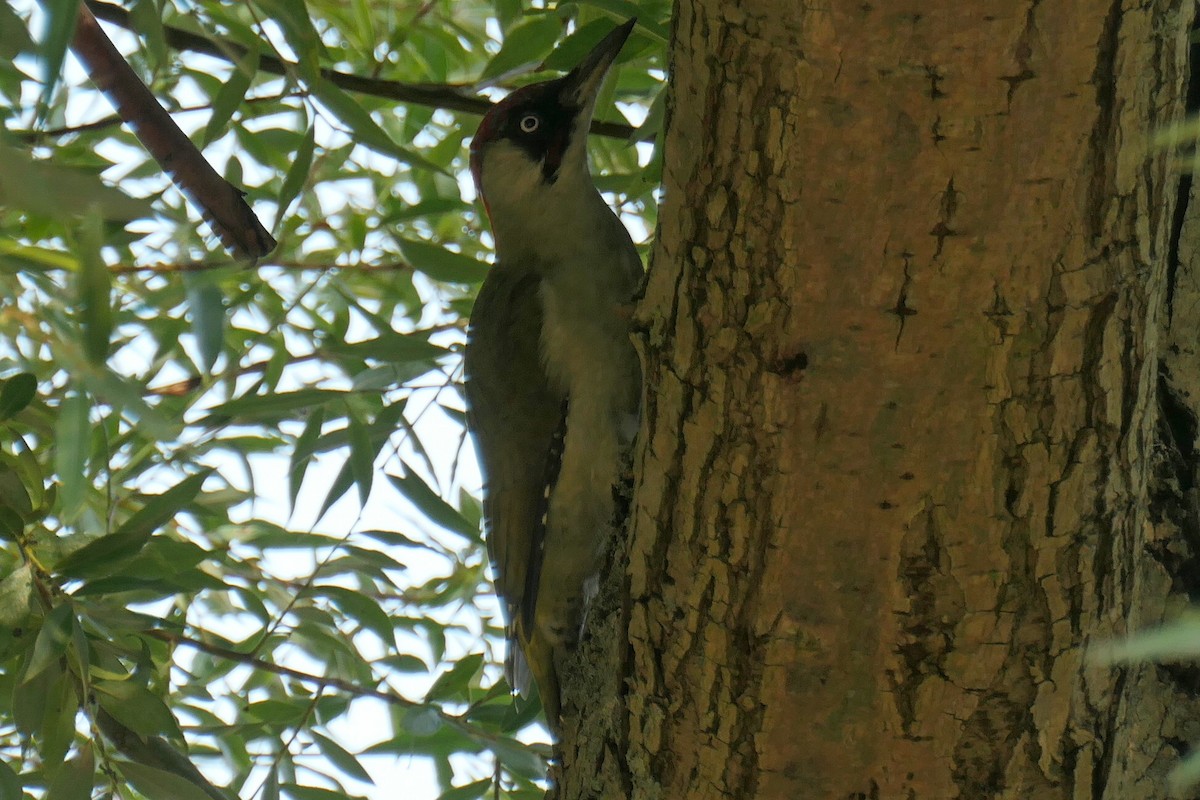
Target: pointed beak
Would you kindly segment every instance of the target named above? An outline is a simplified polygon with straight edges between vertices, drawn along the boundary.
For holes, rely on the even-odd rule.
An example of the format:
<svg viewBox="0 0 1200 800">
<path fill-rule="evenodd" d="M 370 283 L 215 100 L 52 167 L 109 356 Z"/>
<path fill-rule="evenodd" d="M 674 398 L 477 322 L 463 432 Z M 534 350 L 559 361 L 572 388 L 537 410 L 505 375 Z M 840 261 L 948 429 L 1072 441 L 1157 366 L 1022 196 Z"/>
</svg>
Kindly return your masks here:
<svg viewBox="0 0 1200 800">
<path fill-rule="evenodd" d="M 564 102 L 589 112 L 605 77 L 635 25 L 637 18 L 632 18 L 613 30 L 565 77 L 561 96 Z"/>
</svg>

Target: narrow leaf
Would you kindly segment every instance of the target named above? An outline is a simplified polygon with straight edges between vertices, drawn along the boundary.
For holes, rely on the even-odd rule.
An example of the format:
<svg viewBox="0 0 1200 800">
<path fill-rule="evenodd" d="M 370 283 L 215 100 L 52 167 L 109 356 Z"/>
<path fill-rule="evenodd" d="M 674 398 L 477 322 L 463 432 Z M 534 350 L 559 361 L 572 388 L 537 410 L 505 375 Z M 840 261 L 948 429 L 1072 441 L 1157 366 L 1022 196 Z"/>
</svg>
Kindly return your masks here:
<svg viewBox="0 0 1200 800">
<path fill-rule="evenodd" d="M 579 26 L 559 43 L 541 65 L 544 70 L 568 71 L 581 62 L 586 55 L 613 29 L 613 22 L 608 19 L 596 19 Z"/>
<path fill-rule="evenodd" d="M 436 358 L 450 354 L 446 348 L 431 343 L 425 336 L 418 334 L 403 334 L 384 330 L 377 338 L 355 342 L 330 342 L 326 348 L 332 355 L 343 356 L 359 359 L 370 359 L 382 361 L 392 364 L 411 364 L 433 366 Z"/>
<path fill-rule="evenodd" d="M 6 271 L 10 271 L 10 264 L 13 272 L 58 270 L 75 271 L 79 266 L 78 261 L 72 254 L 62 251 L 10 241 L 0 240 L 0 259 L 5 265 Z M 0 160 L 4 152 L 0 149 Z M 6 7 L 0 4 L 0 8 Z"/>
<path fill-rule="evenodd" d="M 14 514 L 24 523 L 32 520 L 34 507 L 29 491 L 21 474 L 18 470 L 14 457 L 0 451 L 0 510 Z"/>
<path fill-rule="evenodd" d="M 58 765 L 65 761 L 68 750 L 76 738 L 76 721 L 80 708 L 79 697 L 66 672 L 62 671 L 56 675 L 56 680 L 49 685 L 49 691 L 40 699 L 45 707 L 41 730 L 40 755 L 49 765 Z"/>
<path fill-rule="evenodd" d="M 259 52 L 246 52 L 244 57 L 238 60 L 229 78 L 221 87 L 213 101 L 212 114 L 204 130 L 200 146 L 201 150 L 220 137 L 229 121 L 242 102 L 258 70 L 259 60 Z"/>
<path fill-rule="evenodd" d="M 44 110 L 49 104 L 60 77 L 67 49 L 74 34 L 79 4 L 78 0 L 42 0 L 41 4 L 46 13 L 42 39 L 40 45 L 39 52 L 43 69 L 43 91 L 39 109 Z"/>
<path fill-rule="evenodd" d="M 94 208 L 104 219 L 126 221 L 150 215 L 154 212 L 148 201 L 130 197 L 120 190 L 106 185 L 98 176 L 81 170 L 33 159 L 29 153 L 0 143 L 0 173 L 4 178 L 0 183 L 0 205 L 21 209 L 32 214 L 65 221 L 72 220 Z M 3 250 L 10 252 L 19 247 L 7 242 Z M 19 248 L 27 253 L 36 252 L 37 248 Z"/>
<path fill-rule="evenodd" d="M 113 324 L 111 300 L 111 276 L 100 254 L 103 238 L 100 217 L 94 213 L 89 213 L 81 226 L 77 253 L 81 266 L 77 279 L 77 295 L 83 350 L 91 362 L 100 364 L 107 360 Z"/>
<path fill-rule="evenodd" d="M 313 456 L 321 433 L 325 414 L 323 407 L 318 407 L 309 416 L 304 428 L 294 447 L 289 466 L 289 492 L 291 505 L 294 511 L 295 506 L 303 480 Z"/>
<path fill-rule="evenodd" d="M 33 42 L 22 18 L 18 16 L 8 3 L 0 3 L 0 58 L 11 60 L 21 53 L 33 51 Z M 0 800 L 7 800 L 1 792 Z"/>
<path fill-rule="evenodd" d="M 511 28 L 505 36 L 500 49 L 483 70 L 480 78 L 484 81 L 519 70 L 523 67 L 536 65 L 548 55 L 562 32 L 562 22 L 554 15 L 545 14 L 531 17 Z"/>
<path fill-rule="evenodd" d="M 63 603 L 50 611 L 43 622 L 34 646 L 33 652 L 22 677 L 22 684 L 26 684 L 38 676 L 48 665 L 62 657 L 65 653 L 71 637 L 73 609 L 69 603 Z"/>
<path fill-rule="evenodd" d="M 473 541 L 478 540 L 480 535 L 477 527 L 472 525 L 455 509 L 436 493 L 414 472 L 410 470 L 407 476 L 388 475 L 387 477 L 398 491 L 432 521 L 449 530 L 460 534 Z"/>
<path fill-rule="evenodd" d="M 376 123 L 370 115 L 355 99 L 331 82 L 323 78 L 317 78 L 309 83 L 314 96 L 341 122 L 352 132 L 357 142 L 381 154 L 395 158 L 404 163 L 443 173 L 444 169 L 430 162 L 413 151 L 397 144 L 387 132 Z"/>
<path fill-rule="evenodd" d="M 160 4 L 155 0 L 134 0 L 130 13 L 130 18 L 134 24 L 132 29 L 138 32 L 146 43 L 146 48 L 155 71 L 166 64 L 169 55 L 164 28 L 161 17 Z"/>
<path fill-rule="evenodd" d="M 471 681 L 483 666 L 483 654 L 477 653 L 468 655 L 462 658 L 447 671 L 437 678 L 426 697 L 427 702 L 443 700 L 457 699 L 466 695 L 466 691 Z"/>
<path fill-rule="evenodd" d="M 95 365 L 79 358 L 80 353 L 71 351 L 64 347 L 59 352 L 69 370 L 98 401 L 110 404 L 136 419 L 138 432 L 144 436 L 160 440 L 170 440 L 177 435 L 178 420 L 169 421 L 156 409 L 147 404 L 140 391 L 145 388 L 131 380 L 118 375 L 106 365 Z"/>
<path fill-rule="evenodd" d="M 0 421 L 8 419 L 12 417 L 28 406 L 36 394 L 37 380 L 35 376 L 29 373 L 19 373 L 4 381 L 0 388 Z"/>
<path fill-rule="evenodd" d="M 260 420 L 275 419 L 300 409 L 310 408 L 314 409 L 328 402 L 345 399 L 348 393 L 343 391 L 318 389 L 303 389 L 292 392 L 261 395 L 245 395 L 213 407 L 205 421 L 207 425 L 223 421 L 222 418 L 232 417 L 241 420 Z"/>
<path fill-rule="evenodd" d="M 146 497 L 145 504 L 114 532 L 94 540 L 69 554 L 56 565 L 56 572 L 76 577 L 92 577 L 110 574 L 119 563 L 137 554 L 146 544 L 155 531 L 171 520 L 182 508 L 195 499 L 205 479 L 213 472 L 209 469 L 187 477 L 174 487 L 161 494 Z"/>
<path fill-rule="evenodd" d="M 17 628 L 30 615 L 32 594 L 32 567 L 24 563 L 0 581 L 0 628 Z"/>
<path fill-rule="evenodd" d="M 340 469 L 329 489 L 318 513 L 318 519 L 322 518 L 338 500 L 342 498 L 354 483 L 351 459 L 347 458 Z"/>
<path fill-rule="evenodd" d="M 83 745 L 75 757 L 69 760 L 58 769 L 49 783 L 45 796 L 46 800 L 89 800 L 94 782 L 95 768 L 91 742 Z"/>
<path fill-rule="evenodd" d="M 146 497 L 145 505 L 118 528 L 114 535 L 141 536 L 148 536 L 172 519 L 186 505 L 196 498 L 205 480 L 212 474 L 213 469 L 205 469 L 182 480 L 175 486 L 160 494 Z"/>
<path fill-rule="evenodd" d="M 368 427 L 368 431 L 372 458 L 377 456 L 396 428 L 401 418 L 407 401 L 401 400 L 382 409 Z M 330 507 L 346 493 L 355 481 L 353 455 L 344 462 L 328 492 L 317 517 L 323 517 Z M 348 425 L 344 435 L 349 442 L 350 434 Z M 342 432 L 335 432 L 326 438 L 332 439 Z"/>
<path fill-rule="evenodd" d="M 263 786 L 262 796 L 262 800 L 280 800 L 280 793 L 278 775 L 278 759 L 275 759 L 270 766 L 270 770 Z"/>
<path fill-rule="evenodd" d="M 149 800 L 212 800 L 211 796 L 196 784 L 176 774 L 150 766 L 133 762 L 115 761 L 114 763 L 121 774 L 134 788 Z"/>
<path fill-rule="evenodd" d="M 646 116 L 643 121 L 626 140 L 628 144 L 632 145 L 642 141 L 657 139 L 662 130 L 665 119 L 666 97 L 667 93 L 665 87 L 657 92 L 651 103 Z"/>
<path fill-rule="evenodd" d="M 299 147 L 284 179 L 277 201 L 277 210 L 278 218 L 275 224 L 277 230 L 291 204 L 306 184 L 312 166 L 315 146 L 315 126 L 309 123 L 304 138 Z"/>
<path fill-rule="evenodd" d="M 375 453 L 367 427 L 354 411 L 348 411 L 348 425 L 351 471 L 358 490 L 360 504 L 365 505 L 370 494 L 373 482 Z"/>
<path fill-rule="evenodd" d="M 202 367 L 207 373 L 211 371 L 223 348 L 226 319 L 226 312 L 223 292 L 211 282 L 209 276 L 190 274 L 183 276 L 186 289 L 190 323 L 202 361 Z"/>
<path fill-rule="evenodd" d="M 496 19 L 500 24 L 501 28 L 506 31 L 521 18 L 522 5 L 521 0 L 493 0 L 492 4 Z"/>
<path fill-rule="evenodd" d="M 93 686 L 100 705 L 114 718 L 123 725 L 143 737 L 162 736 L 172 739 L 181 740 L 182 736 L 175 719 L 163 701 L 143 686 L 131 679 L 122 681 L 94 681 Z"/>
<path fill-rule="evenodd" d="M 22 782 L 10 766 L 4 761 L 0 761 L 0 800 L 23 800 Z M 0 18 L 4 11 L 0 10 Z M 4 7 L 0 5 L 0 9 Z"/>
<path fill-rule="evenodd" d="M 323 48 L 320 38 L 304 0 L 255 0 L 255 4 L 271 17 L 280 26 L 288 42 L 299 58 L 301 72 L 309 80 L 316 76 Z"/>
<path fill-rule="evenodd" d="M 465 254 L 451 252 L 440 245 L 418 240 L 402 240 L 398 243 L 404 255 L 416 269 L 436 280 L 450 283 L 473 284 L 482 283 L 489 269 L 487 264 Z"/>
<path fill-rule="evenodd" d="M 513 739 L 507 739 L 503 737 L 491 737 L 482 742 L 496 755 L 506 768 L 518 775 L 533 780 L 539 780 L 545 777 L 547 770 L 547 764 L 545 759 L 529 745 Z"/>
<path fill-rule="evenodd" d="M 328 597 L 348 617 L 376 635 L 390 651 L 395 649 L 394 621 L 374 598 L 344 587 L 328 585 L 321 585 L 312 588 L 313 595 Z"/>
<path fill-rule="evenodd" d="M 91 439 L 88 415 L 90 404 L 84 392 L 71 392 L 59 407 L 59 419 L 55 426 L 54 457 L 54 467 L 62 487 L 59 497 L 64 521 L 72 523 L 79 514 L 88 485 L 88 447 Z"/>
<path fill-rule="evenodd" d="M 650 18 L 644 13 L 639 15 L 640 9 L 637 3 L 632 0 L 575 0 L 581 5 L 586 5 L 602 10 L 610 16 L 616 25 L 632 17 L 638 17 L 638 24 L 635 30 L 647 35 L 661 44 L 667 44 L 669 40 L 668 32 L 664 25 Z"/>
<path fill-rule="evenodd" d="M 353 7 L 355 27 L 361 41 L 372 43 L 376 41 L 376 33 L 371 10 L 368 0 L 353 0 L 352 7 Z"/>
<path fill-rule="evenodd" d="M 336 742 L 315 731 L 310 731 L 312 736 L 322 754 L 340 770 L 353 778 L 373 785 L 373 779 L 355 756 Z"/>
</svg>

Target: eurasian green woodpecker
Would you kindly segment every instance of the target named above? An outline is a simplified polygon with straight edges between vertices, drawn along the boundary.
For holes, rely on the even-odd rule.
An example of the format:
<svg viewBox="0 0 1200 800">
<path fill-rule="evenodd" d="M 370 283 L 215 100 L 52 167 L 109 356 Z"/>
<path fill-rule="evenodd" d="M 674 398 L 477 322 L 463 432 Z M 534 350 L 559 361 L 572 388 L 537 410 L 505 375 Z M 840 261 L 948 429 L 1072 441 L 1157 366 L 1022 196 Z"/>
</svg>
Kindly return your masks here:
<svg viewBox="0 0 1200 800">
<path fill-rule="evenodd" d="M 560 712 L 559 675 L 563 658 L 576 644 L 617 510 L 614 493 L 624 455 L 637 429 L 641 384 L 640 366 L 629 336 L 632 301 L 644 270 L 628 232 L 601 196 L 589 174 L 586 141 L 599 87 L 635 24 L 632 19 L 611 32 L 567 76 L 514 90 L 486 114 L 471 144 L 471 169 L 492 226 L 497 260 L 480 289 L 471 317 L 465 359 L 467 414 L 484 478 L 483 501 L 487 539 L 497 590 L 505 610 L 509 644 L 506 665 L 510 683 L 524 694 L 535 680 L 552 729 L 558 732 Z"/>
</svg>

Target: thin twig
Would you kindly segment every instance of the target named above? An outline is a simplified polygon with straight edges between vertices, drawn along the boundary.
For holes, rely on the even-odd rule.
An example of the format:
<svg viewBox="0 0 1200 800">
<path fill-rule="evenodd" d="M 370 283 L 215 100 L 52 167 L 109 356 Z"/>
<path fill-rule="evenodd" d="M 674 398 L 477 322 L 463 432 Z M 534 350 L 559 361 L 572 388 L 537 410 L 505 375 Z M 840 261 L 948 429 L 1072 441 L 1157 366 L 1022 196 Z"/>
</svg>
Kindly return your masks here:
<svg viewBox="0 0 1200 800">
<path fill-rule="evenodd" d="M 145 390 L 146 396 L 182 396 L 197 390 L 203 382 L 202 377 L 194 376 L 181 381 L 157 387 L 150 387 Z M 263 360 L 211 377 L 213 382 L 264 372 L 274 363 L 270 360 Z M 288 366 L 322 358 L 324 354 L 319 351 L 297 356 L 291 356 L 288 361 Z"/>
<path fill-rule="evenodd" d="M 284 260 L 257 263 L 257 267 L 272 267 L 296 271 L 322 271 L 342 270 L 368 272 L 410 272 L 414 269 L 409 263 L 399 261 L 378 263 L 360 262 L 352 264 L 320 264 L 308 262 Z M 222 260 L 204 260 L 188 262 L 162 263 L 135 265 L 116 265 L 109 267 L 109 272 L 116 274 L 157 273 L 161 274 L 200 272 L 231 267 L 242 266 L 237 262 Z"/>
<path fill-rule="evenodd" d="M 77 125 L 39 130 L 12 131 L 13 136 L 24 142 L 36 145 L 46 139 L 110 128 L 121 124 L 125 121 L 116 113 L 91 122 Z M 295 97 L 306 97 L 308 92 L 300 91 L 289 91 L 284 93 L 242 98 L 242 104 L 254 104 L 277 101 Z M 175 108 L 172 113 L 188 113 L 202 111 L 210 111 L 214 108 L 212 102 Z"/>
<path fill-rule="evenodd" d="M 224 647 L 207 643 L 187 636 L 158 629 L 144 630 L 141 634 L 178 646 L 186 646 L 214 656 L 319 687 L 329 687 L 356 697 L 366 697 L 380 700 L 388 704 L 408 709 L 423 708 L 434 712 L 442 721 L 478 741 L 504 741 L 506 745 L 512 741 L 505 737 L 477 728 L 462 717 L 451 714 L 434 704 L 413 701 L 394 693 L 361 686 L 345 680 L 329 676 L 319 676 L 286 667 Z"/>
<path fill-rule="evenodd" d="M 178 646 L 185 646 L 219 658 L 238 663 L 305 683 L 328 686 L 355 696 L 378 699 L 393 705 L 409 708 L 425 705 L 393 693 L 362 686 L 336 677 L 315 675 L 274 663 L 255 656 L 242 653 L 235 650 L 166 631 L 155 629 L 142 632 L 147 636 Z"/>
<path fill-rule="evenodd" d="M 359 76 L 324 68 L 320 70 L 321 76 L 343 89 L 365 95 L 434 108 L 485 115 L 493 104 L 485 98 L 470 94 L 468 87 L 439 84 L 419 84 Z M 216 40 L 168 25 L 163 25 L 166 43 L 175 49 L 200 53 L 236 64 L 246 53 L 246 48 L 236 43 Z M 86 0 L 86 6 L 100 19 L 136 33 L 137 29 L 127 9 L 99 0 Z M 591 133 L 627 141 L 636 134 L 636 129 L 629 124 L 594 120 L 591 126 Z M 258 71 L 278 75 L 294 74 L 299 65 L 268 55 L 261 55 Z"/>
</svg>

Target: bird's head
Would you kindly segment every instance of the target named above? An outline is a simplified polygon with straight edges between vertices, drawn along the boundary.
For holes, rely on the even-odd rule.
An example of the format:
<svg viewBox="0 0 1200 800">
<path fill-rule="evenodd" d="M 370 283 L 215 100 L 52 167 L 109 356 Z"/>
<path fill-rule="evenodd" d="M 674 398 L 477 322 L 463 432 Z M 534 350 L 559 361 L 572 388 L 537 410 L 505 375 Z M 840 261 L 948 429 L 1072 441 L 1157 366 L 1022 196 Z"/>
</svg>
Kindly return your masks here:
<svg viewBox="0 0 1200 800">
<path fill-rule="evenodd" d="M 567 202 L 577 189 L 588 188 L 594 193 L 587 168 L 586 139 L 600 86 L 637 20 L 631 19 L 605 36 L 574 69 L 561 78 L 518 88 L 495 105 L 484 117 L 471 143 L 471 167 L 476 187 L 495 226 L 509 216 L 527 214 L 530 209 L 552 209 L 556 203 Z"/>
</svg>

